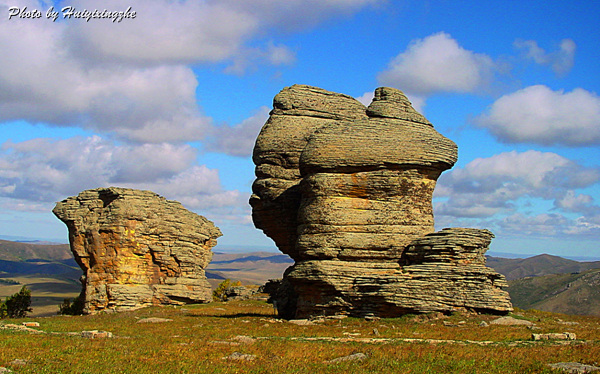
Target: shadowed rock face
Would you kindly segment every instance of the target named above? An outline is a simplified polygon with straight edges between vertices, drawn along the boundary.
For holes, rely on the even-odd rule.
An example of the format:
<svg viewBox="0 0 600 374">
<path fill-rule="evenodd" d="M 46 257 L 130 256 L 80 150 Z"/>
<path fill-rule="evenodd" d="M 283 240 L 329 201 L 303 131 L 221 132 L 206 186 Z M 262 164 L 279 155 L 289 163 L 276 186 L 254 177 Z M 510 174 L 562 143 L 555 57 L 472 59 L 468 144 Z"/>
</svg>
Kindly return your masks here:
<svg viewBox="0 0 600 374">
<path fill-rule="evenodd" d="M 503 312 L 512 310 L 507 294 L 498 287 L 506 286 L 502 276 L 485 267 L 484 253 L 493 235 L 487 230 L 453 229 L 434 234 L 432 196 L 438 176 L 453 165 L 457 158 L 457 146 L 437 132 L 429 121 L 415 110 L 401 91 L 385 87 L 376 89 L 373 103 L 367 108 L 352 98 L 313 87 L 296 85 L 281 91 L 275 98 L 273 112 L 257 138 L 254 154 L 257 176 L 250 201 L 255 225 L 275 241 L 281 251 L 291 256 L 296 262 L 285 274 L 278 304 L 281 315 L 288 317 L 305 317 L 318 314 L 337 314 L 393 316 L 408 313 L 439 311 L 449 312 L 458 308 Z"/>
<path fill-rule="evenodd" d="M 178 202 L 167 200 L 153 192 L 111 187 L 84 191 L 57 204 L 52 212 L 67 225 L 71 249 L 78 263 L 84 272 L 82 294 L 85 298 L 84 312 L 90 314 L 102 311 L 114 311 L 131 309 L 160 304 L 181 304 L 189 302 L 208 302 L 212 300 L 211 290 L 204 271 L 212 257 L 211 248 L 216 245 L 216 239 L 223 234 L 211 221 L 187 210 Z"/>
</svg>

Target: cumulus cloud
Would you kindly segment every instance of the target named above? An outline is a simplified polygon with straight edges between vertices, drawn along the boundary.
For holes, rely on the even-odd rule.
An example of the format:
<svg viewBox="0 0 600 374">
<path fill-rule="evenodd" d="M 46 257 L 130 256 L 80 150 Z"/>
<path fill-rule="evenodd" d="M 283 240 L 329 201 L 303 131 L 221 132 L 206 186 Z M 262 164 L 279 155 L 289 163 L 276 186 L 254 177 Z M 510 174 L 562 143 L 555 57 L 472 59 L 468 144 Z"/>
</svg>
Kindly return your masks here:
<svg viewBox="0 0 600 374">
<path fill-rule="evenodd" d="M 0 21 L 0 49 L 5 52 L 0 60 L 0 121 L 23 119 L 30 122 L 43 122 L 60 126 L 80 126 L 95 131 L 113 134 L 121 138 L 141 142 L 164 142 L 202 139 L 211 124 L 210 120 L 202 115 L 196 101 L 197 80 L 192 70 L 188 67 L 180 65 L 158 66 L 141 68 L 112 65 L 84 65 L 67 52 L 63 43 L 63 33 L 67 26 L 63 22 L 59 23 L 25 20 L 7 20 L 3 17 Z"/>
<path fill-rule="evenodd" d="M 447 33 L 441 32 L 429 36 L 425 38 L 412 41 L 407 50 L 401 53 L 392 60 L 385 71 L 381 72 L 378 76 L 378 83 L 398 88 L 422 99 L 427 96 L 435 93 L 446 92 L 471 93 L 485 89 L 491 82 L 495 68 L 493 60 L 487 55 L 473 52 L 465 49 Z"/>
<path fill-rule="evenodd" d="M 106 22 L 72 22 L 66 33 L 66 37 L 72 49 L 76 49 L 79 57 L 94 61 L 119 61 L 137 65 L 169 63 L 181 64 L 215 62 L 224 60 L 234 55 L 244 42 L 258 31 L 259 20 L 238 9 L 223 2 L 211 1 L 180 1 L 176 2 L 164 0 L 150 1 L 132 0 L 124 4 L 121 0 L 102 1 L 102 9 L 117 10 L 125 10 L 129 5 L 136 13 L 136 18 L 118 23 Z M 78 9 L 98 9 L 98 2 L 90 0 L 74 0 L 69 4 Z"/>
<path fill-rule="evenodd" d="M 525 57 L 532 60 L 537 64 L 550 66 L 553 71 L 558 75 L 563 75 L 570 71 L 573 66 L 576 48 L 576 43 L 570 39 L 563 39 L 561 42 L 557 51 L 548 53 L 545 50 L 538 46 L 537 42 L 533 40 L 527 40 L 519 39 L 514 42 L 515 46 L 523 51 Z"/>
<path fill-rule="evenodd" d="M 191 67 L 201 64 L 231 63 L 230 72 L 242 73 L 256 64 L 279 65 L 293 64 L 296 55 L 289 47 L 270 41 L 261 43 L 260 39 L 268 32 L 309 27 L 323 20 L 354 12 L 380 0 L 310 1 L 291 0 L 286 2 L 259 1 L 181 1 L 159 0 L 151 1 L 133 0 L 125 4 L 116 0 L 103 1 L 100 10 L 123 11 L 130 6 L 136 13 L 136 18 L 115 22 L 108 20 L 92 20 L 71 19 L 60 21 L 0 18 L 0 48 L 3 52 L 0 58 L 0 121 L 18 120 L 60 126 L 76 126 L 104 134 L 111 134 L 121 139 L 142 143 L 180 142 L 202 140 L 213 125 L 211 120 L 202 113 L 196 98 L 198 81 Z M 17 0 L 0 4 L 0 12 L 7 15 L 9 5 L 45 11 L 51 4 L 34 0 Z M 68 4 L 77 10 L 98 9 L 98 1 L 74 0 Z"/>
<path fill-rule="evenodd" d="M 270 31 L 291 31 L 310 27 L 326 19 L 337 17 L 344 14 L 350 14 L 368 5 L 381 2 L 381 0 L 290 0 L 283 2 L 267 0 L 244 1 L 228 0 L 183 1 L 157 0 L 153 1 L 131 0 L 126 4 L 138 13 L 134 21 L 122 22 L 116 25 L 105 22 L 80 23 L 69 30 L 69 37 L 82 54 L 93 60 L 107 59 L 138 64 L 159 63 L 209 63 L 227 60 L 244 50 L 248 41 L 261 37 Z M 99 6 L 96 0 L 75 0 L 70 3 L 77 8 L 95 9 Z M 102 3 L 103 8 L 119 10 L 123 9 L 125 4 L 121 0 L 109 0 Z"/>
<path fill-rule="evenodd" d="M 371 91 L 367 91 L 362 95 L 358 97 L 354 98 L 363 104 L 364 105 L 368 107 L 371 103 L 374 97 L 374 92 Z"/>
<path fill-rule="evenodd" d="M 126 187 L 151 190 L 172 199 L 180 200 L 189 208 L 212 208 L 238 204 L 241 198 L 239 191 L 227 191 L 222 188 L 217 170 L 195 164 L 197 151 L 190 146 L 169 144 L 119 145 L 96 136 L 78 137 L 63 140 L 41 139 L 34 139 L 18 143 L 4 143 L 0 155 L 0 196 L 18 201 L 28 201 L 33 204 L 41 202 L 52 202 L 78 193 L 86 189 L 115 185 Z"/>
<path fill-rule="evenodd" d="M 458 168 L 442 175 L 436 192 L 436 197 L 447 197 L 446 201 L 441 202 L 435 207 L 438 214 L 460 217 L 488 217 L 498 213 L 509 212 L 515 209 L 517 201 L 522 198 L 538 198 L 566 203 L 565 197 L 573 190 L 588 187 L 600 182 L 600 169 L 585 167 L 555 153 L 530 150 L 520 153 L 515 151 L 503 153 L 487 158 L 477 158 L 462 168 Z"/>
<path fill-rule="evenodd" d="M 435 206 L 436 220 L 450 226 L 456 226 L 456 221 L 467 226 L 495 228 L 500 233 L 522 235 L 536 234 L 543 235 L 580 234 L 593 235 L 600 234 L 600 208 L 589 195 L 576 192 L 578 189 L 590 187 L 600 182 L 600 169 L 584 166 L 554 153 L 530 150 L 520 153 L 515 151 L 498 154 L 488 158 L 475 159 L 464 167 L 455 169 L 442 175 L 435 192 L 436 201 Z M 534 206 L 542 202 L 552 203 L 546 212 L 539 212 Z"/>
<path fill-rule="evenodd" d="M 254 115 L 246 119 L 239 124 L 232 126 L 224 125 L 220 127 L 215 127 L 210 138 L 206 141 L 206 149 L 210 151 L 223 153 L 235 156 L 246 157 L 251 156 L 255 141 L 262 127 L 268 119 L 270 109 L 266 107 L 261 107 Z"/>
<path fill-rule="evenodd" d="M 289 65 L 293 64 L 296 60 L 296 54 L 286 46 L 282 45 L 277 45 L 271 42 L 267 46 L 265 49 L 259 48 L 250 48 L 240 51 L 233 60 L 233 64 L 224 69 L 226 73 L 238 75 L 243 75 L 249 70 L 254 70 L 257 66 L 262 65 L 267 62 L 274 66 Z"/>
<path fill-rule="evenodd" d="M 574 220 L 573 224 L 564 230 L 565 234 L 580 235 L 592 235 L 596 236 L 600 235 L 600 214 L 590 217 L 580 217 Z"/>
<path fill-rule="evenodd" d="M 511 235 L 530 236 L 553 237 L 563 237 L 566 235 L 575 235 L 579 237 L 585 236 L 590 237 L 597 237 L 600 233 L 599 216 L 583 216 L 573 219 L 559 213 L 547 213 L 527 215 L 522 213 L 515 213 L 506 217 L 497 220 L 493 223 L 500 231 Z"/>
<path fill-rule="evenodd" d="M 600 144 L 600 97 L 595 93 L 579 88 L 570 92 L 554 91 L 544 85 L 534 85 L 504 96 L 495 101 L 486 113 L 478 117 L 475 122 L 478 126 L 486 128 L 501 141 L 509 143 L 518 143 L 529 142 L 545 145 L 588 146 Z"/>
<path fill-rule="evenodd" d="M 557 228 L 565 228 L 573 225 L 573 223 L 561 214 L 550 214 L 526 215 L 519 213 L 515 213 L 498 221 L 498 225 L 500 229 L 506 232 L 519 233 L 522 235 L 534 235 L 553 236 L 560 233 L 556 231 L 564 231 L 564 229 L 557 230 Z"/>
<path fill-rule="evenodd" d="M 572 190 L 567 190 L 563 196 L 555 200 L 554 205 L 558 208 L 565 211 L 578 212 L 582 212 L 590 210 L 596 210 L 593 204 L 594 200 L 592 196 L 585 194 L 579 194 Z"/>
</svg>

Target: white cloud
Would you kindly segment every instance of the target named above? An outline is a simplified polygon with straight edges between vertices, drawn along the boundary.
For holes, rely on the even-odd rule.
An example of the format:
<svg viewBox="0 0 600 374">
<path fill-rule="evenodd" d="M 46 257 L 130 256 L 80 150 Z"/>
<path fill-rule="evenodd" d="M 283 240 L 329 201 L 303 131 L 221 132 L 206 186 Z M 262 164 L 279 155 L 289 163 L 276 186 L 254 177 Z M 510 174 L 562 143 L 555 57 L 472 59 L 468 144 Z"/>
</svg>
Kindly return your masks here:
<svg viewBox="0 0 600 374">
<path fill-rule="evenodd" d="M 262 127 L 268 119 L 270 110 L 266 107 L 261 107 L 254 115 L 246 119 L 239 124 L 233 127 L 224 125 L 220 127 L 215 127 L 211 136 L 206 143 L 207 151 L 219 152 L 235 156 L 246 157 L 251 156 L 255 141 Z"/>
<path fill-rule="evenodd" d="M 368 107 L 371 103 L 374 97 L 374 92 L 372 91 L 367 91 L 362 95 L 358 97 L 355 99 L 362 103 L 365 107 Z"/>
<path fill-rule="evenodd" d="M 441 32 L 429 36 L 425 38 L 412 41 L 407 50 L 401 53 L 392 60 L 387 69 L 378 75 L 379 84 L 387 85 L 398 88 L 408 93 L 421 97 L 441 92 L 450 92 L 467 93 L 476 92 L 486 88 L 492 80 L 494 71 L 494 62 L 490 57 L 484 54 L 480 54 L 467 50 L 460 46 L 448 33 Z"/>
<path fill-rule="evenodd" d="M 593 203 L 594 199 L 590 195 L 584 194 L 578 194 L 572 190 L 568 190 L 562 197 L 555 200 L 555 206 L 560 209 L 566 211 L 581 212 L 587 210 Z"/>
<path fill-rule="evenodd" d="M 580 217 L 576 219 L 572 225 L 567 228 L 564 232 L 567 234 L 578 235 L 600 235 L 600 213 L 590 218 L 586 217 Z"/>
<path fill-rule="evenodd" d="M 62 126 L 80 126 L 95 131 L 114 134 L 121 138 L 142 142 L 164 142 L 202 139 L 211 124 L 210 119 L 203 117 L 196 102 L 197 79 L 191 69 L 181 65 L 158 66 L 141 68 L 113 65 L 96 65 L 86 66 L 67 52 L 63 38 L 66 27 L 64 22 L 54 22 L 43 20 L 9 20 L 0 19 L 0 50 L 4 51 L 0 61 L 0 121 L 23 119 L 30 122 L 42 122 Z"/>
<path fill-rule="evenodd" d="M 271 42 L 267 47 L 266 54 L 267 58 L 271 64 L 276 66 L 283 65 L 289 65 L 293 64 L 296 60 L 296 54 L 291 50 L 287 47 L 283 45 L 277 45 Z"/>
<path fill-rule="evenodd" d="M 232 71 L 240 73 L 257 64 L 288 65 L 295 62 L 295 53 L 287 46 L 270 41 L 259 42 L 267 33 L 306 28 L 324 20 L 352 13 L 380 0 L 316 1 L 306 2 L 298 0 L 283 2 L 260 0 L 250 2 L 209 0 L 205 1 L 133 0 L 125 4 L 120 0 L 103 1 L 99 10 L 121 11 L 130 6 L 136 13 L 136 18 L 115 22 L 99 19 L 89 21 L 73 19 L 59 21 L 0 18 L 0 121 L 23 120 L 33 123 L 40 122 L 58 126 L 74 126 L 136 142 L 177 142 L 202 140 L 213 125 L 211 119 L 205 116 L 197 104 L 196 91 L 198 83 L 191 65 L 232 62 Z M 0 12 L 7 15 L 9 5 L 45 11 L 51 4 L 32 0 L 17 0 L 0 4 Z M 68 4 L 79 10 L 99 8 L 98 1 L 74 0 Z"/>
<path fill-rule="evenodd" d="M 253 17 L 260 20 L 261 27 L 261 31 L 268 31 L 273 29 L 277 29 L 286 32 L 296 31 L 312 27 L 330 18 L 338 18 L 353 14 L 363 8 L 374 5 L 382 4 L 386 2 L 385 0 L 289 0 L 284 2 L 272 0 L 257 0 L 249 1 L 227 0 L 212 0 L 215 2 L 224 3 L 228 6 L 248 14 L 249 17 Z"/>
<path fill-rule="evenodd" d="M 318 1 L 292 0 L 284 1 L 262 0 L 246 1 L 230 0 L 182 1 L 156 0 L 152 1 L 132 0 L 125 4 L 119 0 L 102 1 L 102 7 L 111 10 L 124 10 L 128 5 L 138 13 L 134 20 L 127 20 L 115 25 L 110 22 L 81 22 L 69 29 L 69 38 L 73 41 L 73 45 L 85 56 L 96 61 L 106 59 L 137 64 L 160 63 L 209 63 L 223 61 L 235 57 L 238 53 L 243 52 L 247 42 L 273 31 L 289 31 L 307 28 L 327 19 L 355 12 L 368 5 L 382 2 L 378 0 L 340 0 Z M 70 3 L 77 8 L 93 9 L 98 7 L 98 2 L 93 0 L 75 0 Z"/>
<path fill-rule="evenodd" d="M 505 234 L 515 236 L 563 237 L 566 235 L 574 235 L 580 238 L 583 236 L 599 237 L 600 233 L 599 215 L 593 216 L 582 216 L 575 219 L 569 218 L 565 215 L 557 213 L 547 213 L 526 215 L 522 213 L 515 213 L 506 217 L 497 220 L 493 223 L 499 231 Z"/>
<path fill-rule="evenodd" d="M 493 103 L 486 114 L 479 116 L 476 120 L 477 125 L 488 129 L 501 141 L 511 143 L 529 142 L 545 145 L 587 146 L 600 144 L 600 97 L 594 93 L 578 88 L 570 92 L 554 91 L 544 85 L 534 85 L 504 96 Z"/>
<path fill-rule="evenodd" d="M 537 42 L 533 40 L 524 40 L 520 39 L 514 42 L 515 46 L 523 51 L 526 58 L 531 59 L 537 64 L 550 66 L 557 75 L 563 75 L 570 71 L 573 66 L 576 48 L 576 43 L 570 39 L 563 39 L 560 44 L 558 50 L 554 52 L 548 53 L 545 50 L 538 46 Z"/>
<path fill-rule="evenodd" d="M 157 144 L 133 145 L 117 145 L 96 136 L 85 138 L 77 137 L 64 140 L 35 139 L 19 143 L 5 143 L 0 154 L 0 196 L 20 201 L 39 202 L 52 202 L 78 193 L 83 190 L 114 185 L 142 189 L 149 189 L 170 199 L 179 200 L 189 208 L 212 208 L 238 204 L 241 198 L 239 191 L 227 191 L 223 189 L 219 179 L 218 170 L 195 164 L 196 150 L 186 145 Z"/>
<path fill-rule="evenodd" d="M 136 18 L 118 23 L 97 21 L 91 22 L 72 22 L 67 32 L 67 39 L 80 57 L 95 61 L 117 61 L 136 65 L 166 63 L 184 64 L 195 63 L 218 62 L 232 57 L 247 39 L 255 35 L 259 28 L 259 20 L 243 11 L 227 3 L 214 1 L 177 1 L 158 0 L 152 1 L 132 0 L 125 3 L 116 0 L 102 1 L 101 9 L 116 10 L 125 10 L 129 5 L 136 13 Z M 99 5 L 97 1 L 87 0 L 74 0 L 69 4 L 78 9 L 97 9 Z"/>
<path fill-rule="evenodd" d="M 558 236 L 575 234 L 588 235 L 600 235 L 600 206 L 596 205 L 592 197 L 586 194 L 578 193 L 577 189 L 589 187 L 600 183 L 600 169 L 585 167 L 554 153 L 530 150 L 522 153 L 512 151 L 474 160 L 462 168 L 455 169 L 442 175 L 436 188 L 434 208 L 437 225 L 479 227 L 491 228 L 496 234 L 521 236 L 532 235 Z"/>
<path fill-rule="evenodd" d="M 513 151 L 499 154 L 488 158 L 475 159 L 464 167 L 455 169 L 442 175 L 435 193 L 435 197 L 445 197 L 449 199 L 436 205 L 436 214 L 447 215 L 458 217 L 489 217 L 498 213 L 509 212 L 516 209 L 518 200 L 522 198 L 537 198 L 562 201 L 570 190 L 592 186 L 600 181 L 600 169 L 584 167 L 555 153 L 530 150 L 522 153 Z"/>
<path fill-rule="evenodd" d="M 265 49 L 259 48 L 247 48 L 240 51 L 233 59 L 233 64 L 229 66 L 225 69 L 225 73 L 239 75 L 243 75 L 249 70 L 254 70 L 257 66 L 265 64 L 267 62 L 274 66 L 289 65 L 293 64 L 296 60 L 296 54 L 287 47 L 283 45 L 276 45 L 270 41 Z"/>
<path fill-rule="evenodd" d="M 563 232 L 565 228 L 574 225 L 567 218 L 560 214 L 550 214 L 526 215 L 519 213 L 515 213 L 498 221 L 498 225 L 503 232 L 518 233 L 523 236 L 532 235 L 554 236 Z"/>
</svg>

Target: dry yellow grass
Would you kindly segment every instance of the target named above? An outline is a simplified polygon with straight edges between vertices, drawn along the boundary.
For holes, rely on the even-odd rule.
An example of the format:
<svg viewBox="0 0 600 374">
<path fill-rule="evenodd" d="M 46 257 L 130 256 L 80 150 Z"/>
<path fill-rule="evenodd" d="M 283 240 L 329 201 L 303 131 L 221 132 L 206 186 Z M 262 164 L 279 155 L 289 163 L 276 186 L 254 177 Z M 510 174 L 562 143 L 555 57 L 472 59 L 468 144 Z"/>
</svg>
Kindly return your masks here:
<svg viewBox="0 0 600 374">
<path fill-rule="evenodd" d="M 157 307 L 122 313 L 75 317 L 60 316 L 28 319 L 39 322 L 42 335 L 0 328 L 0 365 L 21 373 L 318 373 L 552 373 L 547 364 L 559 362 L 578 362 L 595 365 L 600 358 L 600 318 L 561 315 L 532 311 L 519 311 L 520 317 L 535 322 L 536 330 L 521 326 L 479 326 L 482 321 L 490 321 L 497 317 L 481 315 L 453 315 L 445 318 L 420 321 L 411 316 L 373 321 L 352 318 L 326 321 L 310 325 L 299 325 L 275 319 L 271 305 L 256 300 L 178 307 Z M 578 341 L 532 342 L 531 332 L 564 332 L 577 333 Z M 115 337 L 108 339 L 88 339 L 68 332 L 80 332 L 86 330 L 103 330 L 112 332 Z M 365 353 L 366 359 L 334 363 L 329 361 L 356 353 Z M 137 323 L 147 317 L 169 318 L 173 321 L 158 323 Z M 254 357 L 249 361 L 225 359 L 236 352 Z M 15 359 L 28 360 L 26 365 L 17 367 Z M 21 323 L 23 320 L 5 320 L 0 323 Z"/>
</svg>

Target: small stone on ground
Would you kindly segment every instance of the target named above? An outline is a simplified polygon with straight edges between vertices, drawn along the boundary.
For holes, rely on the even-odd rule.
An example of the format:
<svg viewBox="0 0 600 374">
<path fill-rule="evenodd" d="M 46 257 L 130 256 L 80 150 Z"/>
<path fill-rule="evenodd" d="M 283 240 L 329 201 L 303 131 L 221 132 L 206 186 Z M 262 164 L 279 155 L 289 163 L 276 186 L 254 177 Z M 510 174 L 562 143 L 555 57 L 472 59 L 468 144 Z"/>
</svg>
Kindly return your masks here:
<svg viewBox="0 0 600 374">
<path fill-rule="evenodd" d="M 9 365 L 14 366 L 24 366 L 30 363 L 30 361 L 29 360 L 21 359 L 15 359 L 9 363 L 11 364 Z"/>
<path fill-rule="evenodd" d="M 257 358 L 255 355 L 245 354 L 237 352 L 233 352 L 231 355 L 221 358 L 224 360 L 230 360 L 247 361 L 251 361 Z"/>
<path fill-rule="evenodd" d="M 255 342 L 256 340 L 256 339 L 251 337 L 242 335 L 239 335 L 235 337 L 231 340 L 234 340 L 240 343 L 245 344 L 251 344 Z"/>
<path fill-rule="evenodd" d="M 137 321 L 137 323 L 161 323 L 174 321 L 172 319 L 164 318 L 152 317 L 148 317 L 150 318 L 144 318 Z"/>
<path fill-rule="evenodd" d="M 92 339 L 105 338 L 112 338 L 113 334 L 110 332 L 104 331 L 92 330 L 90 331 L 82 331 L 81 333 L 81 337 L 86 338 Z"/>
<path fill-rule="evenodd" d="M 555 369 L 561 369 L 565 372 L 571 374 L 577 374 L 590 373 L 595 372 L 600 370 L 600 367 L 573 362 L 560 362 L 562 363 L 549 364 L 549 366 Z"/>
<path fill-rule="evenodd" d="M 501 325 L 516 326 L 521 325 L 526 326 L 530 326 L 534 325 L 534 323 L 526 320 L 521 319 L 517 319 L 513 317 L 509 316 L 504 316 L 506 317 L 501 317 L 490 322 L 490 324 Z"/>
<path fill-rule="evenodd" d="M 327 361 L 325 362 L 328 363 L 334 363 L 352 361 L 361 361 L 366 359 L 367 355 L 363 353 L 356 353 L 350 355 L 341 357 Z"/>
</svg>

